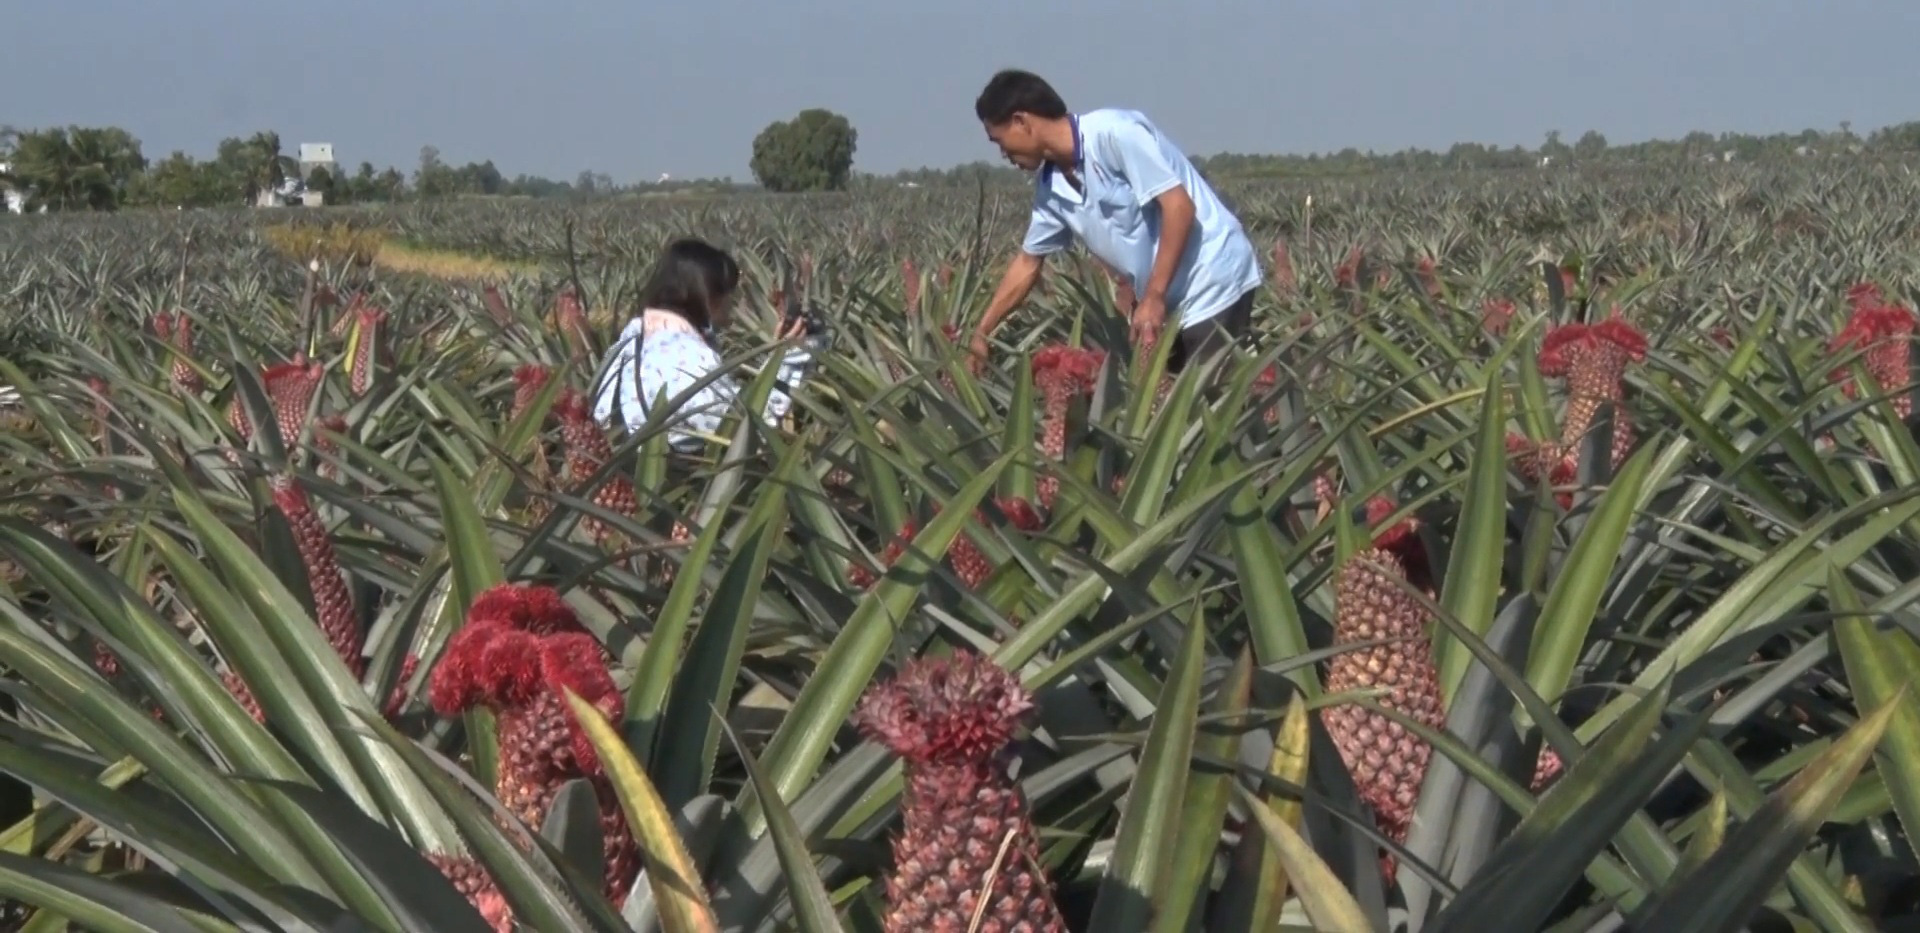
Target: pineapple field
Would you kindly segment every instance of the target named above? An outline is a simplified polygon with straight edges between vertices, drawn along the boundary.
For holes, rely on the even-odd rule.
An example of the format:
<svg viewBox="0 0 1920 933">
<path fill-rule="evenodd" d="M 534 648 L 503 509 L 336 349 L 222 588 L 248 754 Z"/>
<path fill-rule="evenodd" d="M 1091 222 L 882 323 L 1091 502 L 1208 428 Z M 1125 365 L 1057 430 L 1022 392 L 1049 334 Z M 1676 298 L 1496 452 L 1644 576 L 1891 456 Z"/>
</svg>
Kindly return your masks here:
<svg viewBox="0 0 1920 933">
<path fill-rule="evenodd" d="M 1168 376 L 1167 347 L 1127 345 L 1128 292 L 1084 256 L 1059 257 L 976 376 L 964 346 L 1027 217 L 1022 189 L 891 189 L 827 196 L 428 203 L 387 208 L 60 215 L 0 222 L 0 684 L 0 893 L 13 931 L 615 931 L 1307 931 L 1920 931 L 1920 694 L 1920 444 L 1911 428 L 1920 182 L 1905 165 L 1828 161 L 1220 183 L 1267 259 L 1254 339 L 1216 365 Z M 630 435 L 593 422 L 591 381 L 657 250 L 689 233 L 731 249 L 745 270 L 738 322 L 722 339 L 752 402 L 773 390 L 774 325 L 791 298 L 820 310 L 834 339 L 778 429 L 740 411 L 695 454 L 669 449 L 665 417 Z"/>
</svg>

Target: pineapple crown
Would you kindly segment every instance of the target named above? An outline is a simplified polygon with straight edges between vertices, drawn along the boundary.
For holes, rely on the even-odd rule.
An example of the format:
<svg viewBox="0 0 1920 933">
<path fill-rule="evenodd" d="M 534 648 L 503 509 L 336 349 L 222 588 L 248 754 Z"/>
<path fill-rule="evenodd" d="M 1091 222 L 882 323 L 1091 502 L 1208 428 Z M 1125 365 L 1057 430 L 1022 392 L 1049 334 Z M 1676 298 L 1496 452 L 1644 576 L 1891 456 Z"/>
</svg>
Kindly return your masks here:
<svg viewBox="0 0 1920 933">
<path fill-rule="evenodd" d="M 539 364 L 525 364 L 513 369 L 512 377 L 515 387 L 515 415 L 527 404 L 531 402 L 532 398 L 545 388 L 554 373 L 549 367 Z"/>
<path fill-rule="evenodd" d="M 1081 392 L 1090 392 L 1105 357 L 1102 351 L 1051 343 L 1037 351 L 1032 360 L 1032 372 L 1037 382 L 1046 379 L 1057 380 L 1062 385 Z"/>
<path fill-rule="evenodd" d="M 1616 308 L 1611 316 L 1597 324 L 1569 323 L 1555 327 L 1544 337 L 1537 364 L 1544 376 L 1565 376 L 1579 360 L 1592 354 L 1609 351 L 1619 360 L 1643 360 L 1647 350 L 1647 338 L 1640 330 L 1620 316 Z"/>
<path fill-rule="evenodd" d="M 551 588 L 502 583 L 480 594 L 469 609 L 465 625 L 449 640 L 445 653 L 429 679 L 429 700 L 440 715 L 451 716 L 481 704 L 510 709 L 528 702 L 540 680 L 538 649 L 545 637 L 585 633 L 572 609 Z"/>
<path fill-rule="evenodd" d="M 364 326 L 370 326 L 383 321 L 388 317 L 386 309 L 371 305 L 357 303 L 354 309 L 355 319 Z"/>
<path fill-rule="evenodd" d="M 1915 332 L 1915 313 L 1908 309 L 1892 305 L 1863 303 L 1855 305 L 1846 324 L 1828 343 L 1829 352 L 1838 352 L 1854 346 L 1864 346 L 1883 340 L 1903 338 Z"/>
<path fill-rule="evenodd" d="M 1013 526 L 1023 531 L 1031 532 L 1040 530 L 1044 524 L 1037 510 L 1031 502 L 1021 497 L 1009 497 L 995 500 L 996 506 L 1008 519 Z"/>
<path fill-rule="evenodd" d="M 508 627 L 541 636 L 563 633 L 584 631 L 572 609 L 554 589 L 548 587 L 519 584 L 500 584 L 481 593 L 475 600 L 468 613 L 468 622 L 496 621 L 505 623 Z"/>
<path fill-rule="evenodd" d="M 318 385 L 324 377 L 325 365 L 316 361 L 308 364 L 305 352 L 295 353 L 293 360 L 264 368 L 261 375 L 263 385 L 270 397 L 277 399 L 284 393 L 302 391 Z"/>
<path fill-rule="evenodd" d="M 1420 522 L 1416 516 L 1409 516 L 1390 526 L 1383 528 L 1378 527 L 1398 508 L 1397 502 L 1388 496 L 1377 495 L 1368 500 L 1362 510 L 1366 525 L 1374 529 L 1371 547 L 1397 558 L 1408 581 L 1425 589 L 1431 585 L 1431 566 L 1424 543 L 1418 535 Z"/>
<path fill-rule="evenodd" d="M 582 773 L 597 773 L 601 763 L 570 705 L 564 703 L 564 690 L 571 690 L 611 718 L 625 705 L 608 669 L 602 646 L 596 638 L 581 628 L 574 613 L 551 588 L 504 584 L 484 592 L 469 611 L 467 624 L 455 635 L 429 683 L 429 698 L 437 712 L 448 717 L 480 704 L 496 710 L 522 709 L 539 700 L 546 691 L 559 700 L 569 732 L 569 746 Z"/>
<path fill-rule="evenodd" d="M 1375 531 L 1372 545 L 1380 549 L 1398 553 L 1418 548 L 1420 544 L 1417 534 L 1419 521 L 1417 517 L 1409 516 L 1389 527 Z M 1382 495 L 1377 495 L 1368 500 L 1364 508 L 1365 525 L 1376 528 L 1399 507 L 1393 498 Z"/>
<path fill-rule="evenodd" d="M 1337 286 L 1350 287 L 1357 285 L 1360 268 L 1364 258 L 1364 249 L 1357 244 L 1352 246 L 1346 258 L 1335 269 L 1335 279 Z"/>
<path fill-rule="evenodd" d="M 1890 384 L 1904 380 L 1900 373 L 1907 367 L 1899 356 L 1890 363 L 1876 361 L 1874 357 L 1884 351 L 1902 352 L 1906 341 L 1916 330 L 1916 319 L 1913 311 L 1899 306 L 1885 304 L 1876 285 L 1857 286 L 1849 295 L 1850 300 L 1863 288 L 1871 290 L 1854 301 L 1853 309 L 1845 325 L 1828 343 L 1828 353 L 1839 354 L 1856 349 L 1869 352 L 1868 364 L 1876 379 Z M 1842 382 L 1848 378 L 1848 369 L 1838 365 L 1828 372 L 1829 382 Z M 1856 394 L 1855 387 L 1849 382 L 1846 387 L 1849 398 Z M 1894 371 L 1881 374 L 1886 368 Z"/>
<path fill-rule="evenodd" d="M 1877 283 L 1869 282 L 1861 282 L 1850 287 L 1846 294 L 1846 299 L 1851 307 L 1858 308 L 1864 306 L 1877 306 L 1885 302 L 1882 290 Z"/>
<path fill-rule="evenodd" d="M 866 735 L 911 764 L 986 763 L 1009 743 L 1025 714 L 1034 709 L 1031 696 L 1010 673 L 985 656 L 964 649 L 948 658 L 921 658 L 905 664 L 895 678 L 870 689 L 855 716 L 855 725 Z"/>
<path fill-rule="evenodd" d="M 586 425 L 592 423 L 591 413 L 586 398 L 578 391 L 571 386 L 562 390 L 552 409 L 554 416 L 558 418 L 565 424 L 576 425 Z"/>
<path fill-rule="evenodd" d="M 310 511 L 309 499 L 291 474 L 283 473 L 272 476 L 269 481 L 269 490 L 276 507 L 282 512 L 289 515 Z"/>
</svg>

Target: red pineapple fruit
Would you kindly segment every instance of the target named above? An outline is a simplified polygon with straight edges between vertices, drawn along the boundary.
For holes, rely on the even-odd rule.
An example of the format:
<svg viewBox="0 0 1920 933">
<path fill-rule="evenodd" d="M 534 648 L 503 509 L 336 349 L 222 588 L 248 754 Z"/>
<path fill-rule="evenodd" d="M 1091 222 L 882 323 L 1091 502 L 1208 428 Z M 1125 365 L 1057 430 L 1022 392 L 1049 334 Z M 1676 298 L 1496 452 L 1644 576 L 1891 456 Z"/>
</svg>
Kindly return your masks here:
<svg viewBox="0 0 1920 933">
<path fill-rule="evenodd" d="M 996 567 L 981 551 L 969 532 L 963 532 L 951 545 L 948 555 L 949 565 L 968 589 L 976 589 L 990 577 Z M 1012 526 L 1028 533 L 1038 532 L 1044 525 L 1038 513 L 1029 502 L 1020 498 L 996 499 L 996 504 Z M 984 509 L 975 512 L 975 519 L 985 524 L 987 520 Z"/>
<path fill-rule="evenodd" d="M 1288 240 L 1284 235 L 1276 239 L 1272 254 L 1272 286 L 1276 294 L 1283 299 L 1294 297 L 1298 291 L 1298 282 L 1297 273 L 1291 255 Z"/>
<path fill-rule="evenodd" d="M 1254 392 L 1262 395 L 1272 393 L 1278 384 L 1278 373 L 1276 364 L 1268 364 L 1256 378 L 1253 384 Z M 1263 420 L 1268 425 L 1277 425 L 1280 417 L 1280 408 L 1276 403 L 1267 407 L 1263 413 Z"/>
<path fill-rule="evenodd" d="M 1438 276 L 1436 260 L 1430 256 L 1422 256 L 1418 261 L 1416 268 L 1416 277 L 1429 296 L 1436 299 L 1440 298 L 1442 294 L 1442 287 Z"/>
<path fill-rule="evenodd" d="M 978 588 L 997 569 L 978 548 L 969 531 L 963 531 L 950 545 L 947 555 L 949 565 L 961 582 L 970 589 Z M 1044 528 L 1044 521 L 1031 503 L 1020 497 L 996 499 L 996 505 L 1013 527 L 1031 534 Z M 878 557 L 882 569 L 891 567 L 905 552 L 918 530 L 917 523 L 910 521 L 891 539 Z M 864 589 L 872 587 L 879 577 L 870 569 L 858 563 L 849 566 L 848 579 L 853 586 Z M 979 509 L 974 514 L 974 519 L 982 524 L 989 524 L 985 509 Z"/>
<path fill-rule="evenodd" d="M 624 897 L 638 869 L 638 851 L 611 784 L 562 691 L 572 690 L 609 718 L 619 715 L 624 702 L 608 671 L 606 650 L 587 632 L 555 591 L 545 588 L 503 583 L 481 594 L 469 610 L 465 625 L 454 635 L 428 681 L 429 701 L 441 716 L 453 716 L 482 705 L 495 713 L 498 745 L 502 753 L 494 791 L 501 804 L 529 827 L 541 826 L 561 785 L 584 776 L 595 789 L 603 835 L 604 889 L 616 902 Z M 466 860 L 440 855 L 435 862 L 484 913 L 492 879 L 474 876 Z"/>
<path fill-rule="evenodd" d="M 401 669 L 384 707 L 384 715 L 390 720 L 398 715 L 405 706 L 409 697 L 407 690 L 408 684 L 416 673 L 420 659 L 418 655 L 410 653 L 403 658 Z"/>
<path fill-rule="evenodd" d="M 318 418 L 313 438 L 314 450 L 323 457 L 317 469 L 324 478 L 333 479 L 338 473 L 337 464 L 330 458 L 337 454 L 339 447 L 337 439 L 348 435 L 349 427 L 344 416 L 337 414 L 332 414 Z"/>
<path fill-rule="evenodd" d="M 1886 303 L 1877 285 L 1864 283 L 1850 290 L 1848 296 L 1852 309 L 1846 324 L 1828 343 L 1829 354 L 1842 355 L 1862 349 L 1864 365 L 1879 392 L 1890 394 L 1895 413 L 1903 419 L 1912 414 L 1912 393 L 1898 391 L 1910 384 L 1911 339 L 1916 327 L 1914 311 Z M 1840 383 L 1848 399 L 1859 397 L 1859 389 L 1846 365 L 1829 371 L 1829 381 Z"/>
<path fill-rule="evenodd" d="M 1499 336 L 1506 334 L 1516 310 L 1516 305 L 1512 300 L 1505 298 L 1488 298 L 1483 302 L 1481 320 L 1483 329 L 1490 335 Z"/>
<path fill-rule="evenodd" d="M 380 338 L 381 326 L 388 314 L 384 309 L 368 305 L 357 305 L 353 317 L 355 340 L 349 383 L 350 392 L 357 397 L 365 394 L 371 386 L 376 354 Z"/>
<path fill-rule="evenodd" d="M 584 483 L 612 459 L 611 446 L 602 427 L 593 420 L 585 398 L 575 389 L 567 387 L 553 408 L 562 425 L 567 481 L 575 484 Z M 634 516 L 638 511 L 637 496 L 630 478 L 615 471 L 595 490 L 591 501 L 602 508 L 619 515 Z M 591 537 L 603 543 L 613 540 L 617 533 L 602 520 L 585 516 L 581 521 Z"/>
<path fill-rule="evenodd" d="M 1358 287 L 1358 278 L 1361 264 L 1364 258 L 1364 250 L 1357 244 L 1350 248 L 1349 254 L 1335 269 L 1335 286 L 1342 289 L 1352 289 Z"/>
<path fill-rule="evenodd" d="M 1011 757 L 1007 749 L 1022 718 L 1033 708 L 1032 699 L 1013 676 L 975 652 L 963 650 L 950 658 L 917 660 L 906 665 L 895 678 L 869 690 L 854 718 L 861 732 L 903 760 L 906 785 L 901 804 L 902 828 L 893 841 L 894 866 L 888 879 L 882 929 L 890 933 L 973 930 L 979 933 L 1064 933 L 1066 927 L 1038 858 L 1037 834 L 1023 796 L 1007 772 Z"/>
<path fill-rule="evenodd" d="M 283 442 L 289 444 L 296 442 L 306 423 L 308 409 L 324 378 L 324 365 L 318 362 L 308 363 L 304 353 L 298 353 L 291 362 L 266 367 L 261 373 L 261 380 Z M 229 407 L 229 423 L 245 442 L 251 439 L 253 427 L 237 394 Z"/>
<path fill-rule="evenodd" d="M 1445 715 L 1427 624 L 1429 614 L 1406 587 L 1431 593 L 1433 583 L 1424 548 L 1416 533 L 1417 521 L 1410 518 L 1376 533 L 1371 546 L 1353 555 L 1338 569 L 1334 647 L 1384 640 L 1388 643 L 1344 652 L 1330 661 L 1326 686 L 1330 693 L 1386 688 L 1376 702 L 1433 728 L 1443 728 Z M 1322 709 L 1322 719 L 1356 785 L 1360 798 L 1371 807 L 1382 833 L 1396 844 L 1405 840 L 1431 754 L 1430 744 L 1388 717 L 1356 705 L 1344 704 Z M 1376 525 L 1396 508 L 1391 500 L 1377 496 L 1366 505 L 1370 525 Z M 1383 854 L 1382 871 L 1390 881 L 1397 866 L 1391 854 Z"/>
<path fill-rule="evenodd" d="M 183 396 L 199 394 L 204 388 L 204 381 L 198 371 L 187 360 L 193 354 L 194 342 L 191 319 L 183 313 L 162 313 L 154 314 L 152 321 L 156 334 L 169 348 L 172 359 L 170 370 L 170 382 L 175 391 Z"/>
<path fill-rule="evenodd" d="M 484 866 L 476 859 L 430 852 L 425 858 L 478 910 L 491 933 L 511 933 L 514 929 L 514 915 L 503 894 L 497 887 Z"/>
<path fill-rule="evenodd" d="M 1573 323 L 1557 326 L 1545 337 L 1538 359 L 1542 375 L 1564 377 L 1568 384 L 1568 399 L 1560 446 L 1578 460 L 1579 445 L 1603 402 L 1614 403 L 1614 427 L 1609 460 L 1616 470 L 1631 452 L 1634 434 L 1630 416 L 1624 404 L 1624 374 L 1628 363 L 1646 358 L 1647 344 L 1646 336 L 1616 313 L 1596 325 Z"/>
<path fill-rule="evenodd" d="M 589 328 L 587 316 L 577 293 L 571 285 L 560 292 L 556 299 L 554 314 L 556 327 L 568 342 L 572 356 L 576 359 L 583 359 L 587 356 L 589 341 Z"/>
<path fill-rule="evenodd" d="M 905 309 L 908 315 L 918 315 L 921 309 L 921 279 L 917 268 L 910 256 L 901 260 L 901 271 L 905 301 Z"/>
<path fill-rule="evenodd" d="M 304 491 L 291 476 L 281 475 L 271 479 L 271 491 L 276 506 L 286 518 L 308 577 L 318 623 L 330 645 L 357 678 L 364 673 L 365 662 L 362 656 L 363 638 L 348 587 L 326 528 L 312 508 Z"/>
<path fill-rule="evenodd" d="M 491 319 L 499 326 L 505 327 L 512 323 L 513 319 L 512 312 L 495 284 L 488 283 L 482 286 L 482 301 Z"/>
<path fill-rule="evenodd" d="M 1507 451 L 1514 458 L 1516 470 L 1523 480 L 1529 483 L 1540 482 L 1543 469 L 1547 471 L 1546 480 L 1551 487 L 1566 487 L 1575 481 L 1578 463 L 1574 456 L 1560 450 L 1555 443 L 1537 443 L 1523 434 L 1509 433 L 1505 440 Z M 1555 492 L 1556 499 L 1562 508 L 1572 508 L 1572 493 L 1564 490 Z"/>
<path fill-rule="evenodd" d="M 365 661 L 362 656 L 363 638 L 350 594 L 327 530 L 311 506 L 303 490 L 290 476 L 280 475 L 271 479 L 270 486 L 275 505 L 287 520 L 298 552 L 308 577 L 317 622 L 329 644 L 356 678 L 364 675 Z M 254 720 L 265 723 L 265 713 L 242 676 L 230 668 L 221 675 L 222 684 Z"/>
<path fill-rule="evenodd" d="M 1075 396 L 1090 396 L 1105 355 L 1100 351 L 1055 344 L 1039 349 L 1031 363 L 1035 386 L 1041 391 L 1043 408 L 1040 429 L 1039 452 L 1050 459 L 1060 460 L 1065 458 L 1068 413 Z M 1050 508 L 1057 494 L 1058 478 L 1054 476 L 1041 476 L 1038 482 L 1040 504 Z"/>
</svg>

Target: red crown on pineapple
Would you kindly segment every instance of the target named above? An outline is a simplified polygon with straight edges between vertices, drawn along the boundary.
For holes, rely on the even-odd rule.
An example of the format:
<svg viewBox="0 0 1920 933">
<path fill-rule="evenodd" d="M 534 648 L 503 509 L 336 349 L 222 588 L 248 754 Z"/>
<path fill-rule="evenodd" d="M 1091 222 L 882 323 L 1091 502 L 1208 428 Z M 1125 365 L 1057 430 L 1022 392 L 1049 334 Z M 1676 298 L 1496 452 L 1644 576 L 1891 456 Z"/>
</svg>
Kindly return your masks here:
<svg viewBox="0 0 1920 933">
<path fill-rule="evenodd" d="M 988 658 L 971 651 L 963 651 L 949 658 L 918 659 L 905 665 L 893 680 L 871 688 L 856 714 L 855 725 L 867 736 L 910 763 L 981 761 L 991 757 L 1010 742 L 1026 713 L 1033 709 L 1032 698 L 1014 676 Z"/>
</svg>

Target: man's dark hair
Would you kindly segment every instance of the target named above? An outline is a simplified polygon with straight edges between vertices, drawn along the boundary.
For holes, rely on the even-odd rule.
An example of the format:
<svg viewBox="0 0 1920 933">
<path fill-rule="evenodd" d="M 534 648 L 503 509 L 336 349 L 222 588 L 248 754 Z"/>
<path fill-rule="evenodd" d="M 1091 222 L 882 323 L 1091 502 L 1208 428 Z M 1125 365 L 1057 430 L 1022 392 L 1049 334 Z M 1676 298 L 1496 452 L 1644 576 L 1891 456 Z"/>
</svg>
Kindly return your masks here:
<svg viewBox="0 0 1920 933">
<path fill-rule="evenodd" d="M 713 310 L 722 298 L 737 288 L 741 274 L 738 265 L 728 253 L 700 239 L 686 238 L 671 242 L 656 263 L 642 292 L 643 307 L 670 311 L 679 314 L 696 327 L 704 330 L 711 326 Z"/>
<path fill-rule="evenodd" d="M 1038 75 L 1023 70 L 1007 69 L 994 74 L 976 100 L 976 116 L 984 125 L 997 126 L 1005 124 L 1017 113 L 1026 113 L 1044 119 L 1060 119 L 1068 116 L 1067 106 L 1055 89 Z"/>
</svg>

